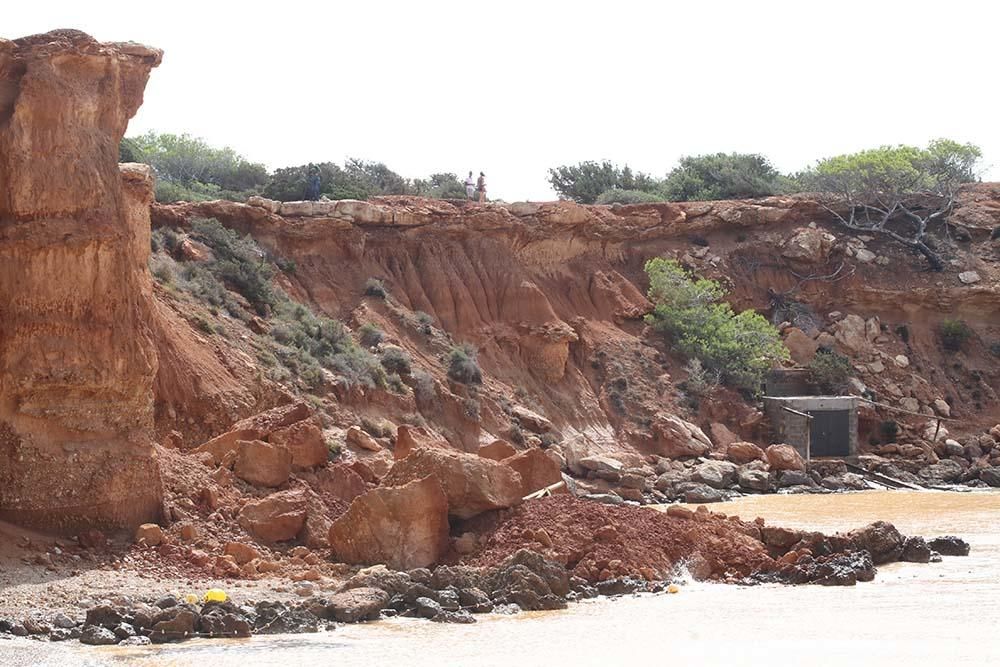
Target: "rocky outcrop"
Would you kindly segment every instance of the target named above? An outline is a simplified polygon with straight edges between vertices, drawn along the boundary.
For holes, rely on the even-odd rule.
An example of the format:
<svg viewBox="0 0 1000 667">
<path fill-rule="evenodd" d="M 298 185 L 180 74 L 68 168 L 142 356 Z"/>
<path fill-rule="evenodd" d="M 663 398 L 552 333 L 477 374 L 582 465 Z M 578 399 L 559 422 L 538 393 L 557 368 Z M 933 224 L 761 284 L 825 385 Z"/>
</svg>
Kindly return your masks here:
<svg viewBox="0 0 1000 667">
<path fill-rule="evenodd" d="M 671 458 L 694 456 L 701 456 L 712 450 L 712 443 L 699 427 L 674 415 L 661 413 L 656 416 L 652 427 L 654 435 L 653 443 L 654 453 L 660 456 Z"/>
<path fill-rule="evenodd" d="M 447 548 L 448 536 L 448 499 L 439 482 L 433 475 L 396 487 L 376 488 L 355 499 L 346 513 L 334 521 L 329 531 L 329 543 L 336 558 L 345 563 L 374 564 L 381 563 L 398 570 L 406 570 L 435 564 Z"/>
<path fill-rule="evenodd" d="M 560 466 L 556 461 L 543 451 L 539 449 L 530 449 L 507 458 L 503 459 L 502 464 L 510 467 L 520 475 L 522 482 L 520 494 L 522 497 L 555 484 L 562 481 Z"/>
<path fill-rule="evenodd" d="M 765 451 L 767 460 L 772 470 L 779 471 L 805 471 L 806 467 L 805 462 L 797 451 L 791 446 L 784 444 L 775 444 L 768 447 Z"/>
<path fill-rule="evenodd" d="M 304 526 L 307 517 L 308 501 L 305 495 L 299 491 L 285 491 L 272 494 L 260 500 L 248 502 L 239 513 L 238 520 L 240 526 L 259 540 L 266 542 L 278 542 L 292 539 L 297 536 Z"/>
<path fill-rule="evenodd" d="M 382 486 L 398 486 L 433 475 L 440 483 L 447 497 L 449 514 L 460 519 L 467 519 L 489 510 L 508 508 L 519 503 L 522 497 L 522 477 L 511 467 L 477 455 L 431 448 L 420 448 L 410 453 L 407 457 L 396 462 L 382 482 Z"/>
<path fill-rule="evenodd" d="M 162 494 L 151 442 L 153 419 L 152 385 L 158 364 L 151 333 L 152 286 L 147 267 L 152 180 L 148 167 L 117 164 L 119 142 L 138 107 L 151 69 L 159 64 L 162 52 L 133 43 L 99 43 L 81 32 L 64 30 L 10 41 L 0 39 L 0 323 L 0 518 L 69 531 L 86 526 L 135 526 L 158 515 Z"/>
</svg>

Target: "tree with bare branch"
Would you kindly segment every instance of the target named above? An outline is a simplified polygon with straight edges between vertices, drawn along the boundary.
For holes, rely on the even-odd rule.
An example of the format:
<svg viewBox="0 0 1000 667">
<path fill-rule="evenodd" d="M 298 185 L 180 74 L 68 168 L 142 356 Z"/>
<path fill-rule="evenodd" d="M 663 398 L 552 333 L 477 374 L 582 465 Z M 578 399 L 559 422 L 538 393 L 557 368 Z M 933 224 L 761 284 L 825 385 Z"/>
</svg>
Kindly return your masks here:
<svg viewBox="0 0 1000 667">
<path fill-rule="evenodd" d="M 931 141 L 926 149 L 903 145 L 882 147 L 825 159 L 799 178 L 806 187 L 830 195 L 824 206 L 840 224 L 854 231 L 875 233 L 887 236 L 918 252 L 925 257 L 933 270 L 943 270 L 944 263 L 937 250 L 928 243 L 928 230 L 932 224 L 946 221 L 953 209 L 958 190 L 961 184 L 976 181 L 976 166 L 981 156 L 980 148 L 972 144 L 963 144 L 947 139 Z"/>
</svg>

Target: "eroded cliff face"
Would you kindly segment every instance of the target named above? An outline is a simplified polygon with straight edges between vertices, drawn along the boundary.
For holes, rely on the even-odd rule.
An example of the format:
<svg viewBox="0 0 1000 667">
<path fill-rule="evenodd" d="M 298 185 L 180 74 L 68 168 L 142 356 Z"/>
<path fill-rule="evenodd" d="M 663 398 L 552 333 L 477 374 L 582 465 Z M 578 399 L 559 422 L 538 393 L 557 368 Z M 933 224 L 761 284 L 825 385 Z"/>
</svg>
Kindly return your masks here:
<svg viewBox="0 0 1000 667">
<path fill-rule="evenodd" d="M 919 260 L 889 241 L 843 233 L 809 195 L 758 200 L 591 207 L 562 202 L 479 206 L 400 197 L 361 202 L 215 202 L 154 206 L 153 224 L 184 229 L 194 218 L 213 218 L 254 238 L 273 255 L 295 261 L 295 270 L 278 279 L 291 296 L 354 327 L 374 323 L 386 333 L 385 344 L 399 345 L 436 380 L 435 400 L 421 403 L 408 393 L 318 391 L 335 426 L 345 427 L 362 417 L 412 424 L 416 412 L 454 447 L 470 451 L 497 438 L 515 439 L 515 433 L 542 440 L 576 474 L 584 473 L 583 458 L 605 453 L 638 467 L 651 456 L 699 456 L 731 436 L 767 445 L 771 434 L 754 404 L 723 388 L 697 402 L 685 392 L 683 360 L 641 320 L 649 310 L 643 264 L 653 256 L 672 256 L 699 273 L 723 282 L 736 309 L 755 308 L 782 324 L 790 347 L 805 338 L 807 351 L 792 350 L 801 365 L 823 344 L 849 356 L 860 385 L 893 404 L 915 405 L 930 414 L 939 398 L 974 431 L 997 420 L 997 363 L 987 347 L 1000 336 L 995 243 L 989 237 L 996 220 L 993 200 L 978 187 L 969 189 L 953 219 L 970 235 L 965 242 L 941 239 L 952 262 L 944 273 L 921 272 Z M 477 346 L 486 379 L 476 395 L 446 377 L 448 346 L 464 340 Z M 958 355 L 942 351 L 937 329 L 944 318 L 963 318 L 976 332 L 976 340 Z M 160 414 L 197 414 L 203 405 L 194 395 L 170 392 Z M 390 296 L 385 300 L 364 297 L 365 281 L 383 279 Z M 964 285 L 957 275 L 973 268 L 984 277 L 980 285 Z M 434 333 L 421 332 L 414 319 L 421 311 L 431 317 Z M 469 419 L 463 409 L 471 396 L 479 412 Z M 205 335 L 199 345 L 218 348 L 217 336 Z M 522 413 L 525 408 L 545 416 L 547 424 Z M 860 340 L 849 328 L 861 320 Z M 895 363 L 898 355 L 907 356 L 908 367 Z"/>
<path fill-rule="evenodd" d="M 159 475 L 151 445 L 153 380 L 158 365 L 151 332 L 152 285 L 147 265 L 149 253 L 149 206 L 152 200 L 152 175 L 144 165 L 118 166 L 118 144 L 139 105 L 151 69 L 159 64 L 162 52 L 132 43 L 101 44 L 81 32 L 66 30 L 10 41 L 0 40 L 0 518 L 66 531 L 82 527 L 131 525 L 157 516 L 161 502 Z"/>
</svg>

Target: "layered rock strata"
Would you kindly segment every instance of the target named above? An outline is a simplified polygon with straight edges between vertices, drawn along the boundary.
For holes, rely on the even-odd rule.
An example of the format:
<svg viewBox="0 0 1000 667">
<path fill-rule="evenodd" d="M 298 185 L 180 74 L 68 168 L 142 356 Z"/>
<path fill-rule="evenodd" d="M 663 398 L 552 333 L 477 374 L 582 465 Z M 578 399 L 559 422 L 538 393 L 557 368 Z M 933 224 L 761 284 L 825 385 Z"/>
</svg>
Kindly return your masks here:
<svg viewBox="0 0 1000 667">
<path fill-rule="evenodd" d="M 149 73 L 161 60 L 161 51 L 131 43 L 100 43 L 81 32 L 65 30 L 9 41 L 0 39 L 0 518 L 56 529 L 74 530 L 82 526 L 134 526 L 157 516 L 161 502 L 159 476 L 150 440 L 152 429 L 152 385 L 157 363 L 151 332 L 152 285 L 147 266 L 149 251 L 149 207 L 152 200 L 152 177 L 145 165 L 118 166 L 118 147 L 129 120 L 140 106 Z"/>
</svg>

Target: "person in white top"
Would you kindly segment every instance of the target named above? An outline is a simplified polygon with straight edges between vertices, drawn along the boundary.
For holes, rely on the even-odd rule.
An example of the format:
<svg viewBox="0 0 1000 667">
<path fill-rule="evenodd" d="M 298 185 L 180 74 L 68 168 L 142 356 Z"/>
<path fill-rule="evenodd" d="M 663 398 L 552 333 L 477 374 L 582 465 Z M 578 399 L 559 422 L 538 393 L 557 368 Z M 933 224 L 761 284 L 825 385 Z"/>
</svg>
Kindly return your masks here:
<svg viewBox="0 0 1000 667">
<path fill-rule="evenodd" d="M 467 196 L 467 199 L 471 201 L 475 199 L 476 187 L 476 182 L 473 177 L 473 173 L 474 172 L 470 171 L 467 178 L 464 183 Z"/>
</svg>

